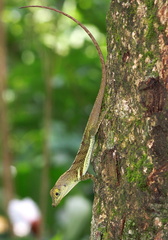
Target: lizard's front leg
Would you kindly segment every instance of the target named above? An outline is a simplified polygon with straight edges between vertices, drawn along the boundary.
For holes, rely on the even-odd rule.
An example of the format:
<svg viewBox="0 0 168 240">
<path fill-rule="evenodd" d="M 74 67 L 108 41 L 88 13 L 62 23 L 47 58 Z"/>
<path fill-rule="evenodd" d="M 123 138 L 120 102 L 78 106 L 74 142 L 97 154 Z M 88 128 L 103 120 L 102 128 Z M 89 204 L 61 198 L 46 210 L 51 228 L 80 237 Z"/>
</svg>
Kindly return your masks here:
<svg viewBox="0 0 168 240">
<path fill-rule="evenodd" d="M 92 174 L 87 173 L 81 177 L 81 181 L 84 181 L 90 179 L 94 182 L 96 181 L 96 177 Z"/>
</svg>

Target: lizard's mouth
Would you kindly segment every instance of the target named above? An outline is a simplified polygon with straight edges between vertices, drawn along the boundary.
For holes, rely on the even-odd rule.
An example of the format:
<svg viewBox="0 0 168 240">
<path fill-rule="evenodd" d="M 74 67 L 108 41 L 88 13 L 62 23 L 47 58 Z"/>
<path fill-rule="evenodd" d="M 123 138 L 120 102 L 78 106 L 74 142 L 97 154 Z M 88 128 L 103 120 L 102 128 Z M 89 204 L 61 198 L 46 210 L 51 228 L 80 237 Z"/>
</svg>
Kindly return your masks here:
<svg viewBox="0 0 168 240">
<path fill-rule="evenodd" d="M 55 207 L 60 203 L 61 199 L 58 201 L 57 199 L 57 202 L 52 202 L 52 207 Z"/>
</svg>

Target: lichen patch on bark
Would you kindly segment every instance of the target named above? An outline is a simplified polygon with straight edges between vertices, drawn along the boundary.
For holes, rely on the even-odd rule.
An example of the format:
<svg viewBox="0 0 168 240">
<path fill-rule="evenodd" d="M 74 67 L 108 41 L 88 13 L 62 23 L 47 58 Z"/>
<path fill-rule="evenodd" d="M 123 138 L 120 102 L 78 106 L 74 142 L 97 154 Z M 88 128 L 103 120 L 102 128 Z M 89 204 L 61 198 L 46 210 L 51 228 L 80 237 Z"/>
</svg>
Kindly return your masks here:
<svg viewBox="0 0 168 240">
<path fill-rule="evenodd" d="M 168 204 L 167 197 L 168 181 L 167 177 L 168 167 L 167 161 L 168 157 L 168 100 L 167 96 L 168 84 L 168 62 L 167 23 L 168 5 L 166 0 L 143 0 L 119 1 L 112 0 L 110 8 L 107 17 L 107 45 L 108 49 L 107 70 L 108 82 L 106 100 L 110 109 L 105 120 L 102 124 L 98 137 L 101 151 L 97 151 L 93 163 L 98 182 L 95 185 L 95 196 L 93 210 L 93 218 L 91 240 L 99 239 L 104 240 L 119 239 L 128 240 L 133 239 L 144 240 L 163 240 L 168 239 Z"/>
</svg>

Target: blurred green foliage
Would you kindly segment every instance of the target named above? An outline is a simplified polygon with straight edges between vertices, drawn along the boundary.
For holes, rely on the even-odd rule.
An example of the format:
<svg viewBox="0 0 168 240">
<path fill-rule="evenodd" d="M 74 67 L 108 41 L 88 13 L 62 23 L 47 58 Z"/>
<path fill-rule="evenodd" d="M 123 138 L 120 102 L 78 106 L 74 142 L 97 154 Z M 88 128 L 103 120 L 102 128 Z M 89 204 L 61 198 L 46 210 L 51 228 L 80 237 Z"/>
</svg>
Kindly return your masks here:
<svg viewBox="0 0 168 240">
<path fill-rule="evenodd" d="M 30 197 L 40 204 L 40 199 L 41 177 L 43 166 L 44 124 L 44 106 L 46 99 L 46 94 L 45 77 L 50 78 L 52 89 L 51 99 L 52 107 L 52 115 L 49 136 L 50 160 L 50 189 L 58 178 L 71 164 L 74 158 L 79 145 L 86 122 L 98 91 L 101 78 L 101 71 L 99 59 L 95 48 L 90 40 L 80 27 L 65 17 L 48 10 L 35 8 L 19 9 L 21 6 L 33 4 L 55 7 L 64 11 L 76 18 L 89 28 L 99 43 L 106 58 L 105 21 L 106 15 L 109 5 L 109 0 L 89 0 L 85 1 L 81 0 L 60 0 L 56 1 L 50 0 L 32 1 L 22 0 L 7 0 L 5 4 L 3 17 L 5 24 L 6 30 L 8 61 L 7 60 L 8 72 L 8 86 L 5 95 L 8 105 L 10 128 L 10 141 L 12 149 L 16 195 L 19 198 Z M 66 199 L 55 209 L 51 208 L 51 201 L 48 193 L 48 203 L 46 227 L 47 230 L 46 235 L 48 239 L 57 240 L 70 240 L 70 238 L 64 236 L 64 221 L 60 222 L 56 215 L 63 209 Z M 88 181 L 78 185 L 69 195 L 82 195 L 92 200 L 92 183 Z M 81 231 L 75 234 L 72 239 L 82 240 L 89 238 L 89 230 L 91 216 L 88 216 L 85 229 L 82 230 L 82 224 L 77 228 L 81 227 Z"/>
</svg>

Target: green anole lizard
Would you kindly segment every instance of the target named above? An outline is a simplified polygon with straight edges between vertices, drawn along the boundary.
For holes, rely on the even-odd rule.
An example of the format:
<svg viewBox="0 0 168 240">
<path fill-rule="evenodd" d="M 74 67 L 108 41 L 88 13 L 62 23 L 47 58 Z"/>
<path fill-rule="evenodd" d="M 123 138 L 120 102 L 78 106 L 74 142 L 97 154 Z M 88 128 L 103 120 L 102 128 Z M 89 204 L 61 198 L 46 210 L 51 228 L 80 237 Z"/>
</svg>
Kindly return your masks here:
<svg viewBox="0 0 168 240">
<path fill-rule="evenodd" d="M 100 60 L 102 68 L 102 76 L 100 88 L 93 107 L 91 112 L 86 126 L 84 132 L 80 146 L 74 161 L 69 169 L 62 175 L 59 178 L 52 189 L 50 190 L 50 194 L 52 198 L 52 206 L 57 206 L 65 195 L 67 195 L 70 190 L 78 183 L 83 180 L 91 178 L 91 175 L 87 173 L 88 168 L 89 166 L 93 148 L 94 147 L 95 137 L 101 122 L 102 118 L 100 117 L 101 107 L 105 89 L 106 83 L 106 68 L 104 58 L 101 50 L 96 40 L 88 29 L 81 23 L 77 20 L 71 16 L 59 10 L 53 8 L 42 6 L 32 5 L 34 6 L 25 6 L 20 8 L 34 7 L 43 8 L 51 10 L 59 13 L 69 18 L 75 22 L 84 29 L 91 39 L 97 50 Z"/>
</svg>

